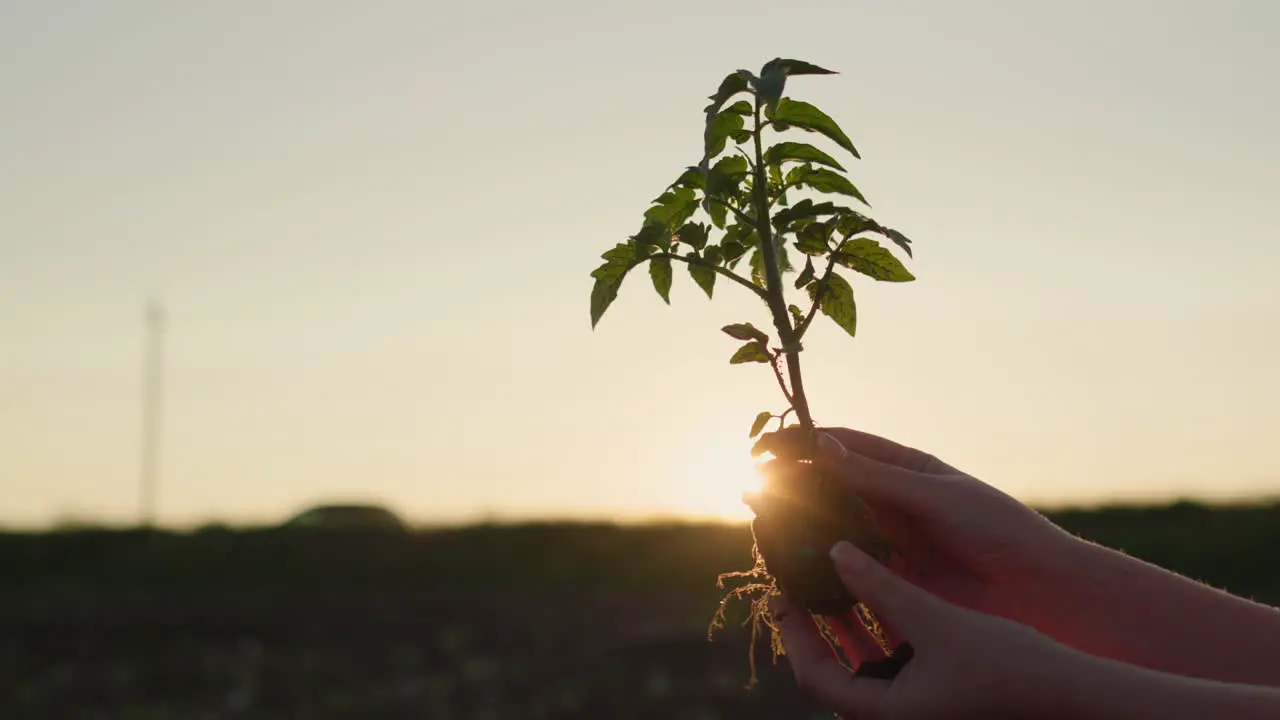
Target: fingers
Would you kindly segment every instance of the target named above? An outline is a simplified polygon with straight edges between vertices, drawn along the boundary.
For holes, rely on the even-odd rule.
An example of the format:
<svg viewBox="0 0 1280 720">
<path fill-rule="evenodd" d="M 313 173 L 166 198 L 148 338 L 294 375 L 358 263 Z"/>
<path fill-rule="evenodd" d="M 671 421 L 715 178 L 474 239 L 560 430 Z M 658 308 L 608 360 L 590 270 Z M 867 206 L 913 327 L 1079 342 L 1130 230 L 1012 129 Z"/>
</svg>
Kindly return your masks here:
<svg viewBox="0 0 1280 720">
<path fill-rule="evenodd" d="M 824 433 L 829 434 L 851 451 L 886 464 L 921 473 L 934 474 L 957 473 L 959 471 L 933 455 L 872 434 L 848 428 L 833 428 L 821 428 Z"/>
<path fill-rule="evenodd" d="M 882 463 L 907 470 L 924 473 L 955 473 L 959 471 L 931 455 L 875 435 L 847 428 L 818 428 L 823 433 L 832 437 L 844 447 L 852 452 Z M 805 434 L 800 427 L 791 427 L 762 435 L 752 452 L 757 455 L 770 451 L 778 458 L 791 460 L 800 459 L 805 451 Z"/>
<path fill-rule="evenodd" d="M 819 435 L 816 462 L 834 477 L 849 487 L 854 493 L 868 502 L 898 510 L 907 515 L 916 515 L 929 509 L 937 502 L 933 489 L 940 481 L 937 477 L 908 471 L 849 451 L 831 436 L 824 434 Z M 780 480 L 788 473 L 803 467 L 784 450 L 778 459 L 765 463 L 760 469 L 770 480 Z M 787 486 L 784 481 L 773 485 L 779 488 Z M 752 506 L 760 500 L 753 497 Z"/>
<path fill-rule="evenodd" d="M 767 452 L 782 460 L 796 460 L 803 459 L 808 449 L 804 445 L 804 435 L 800 427 L 792 427 L 762 434 L 754 444 L 751 451 L 753 456 L 758 456 Z"/>
<path fill-rule="evenodd" d="M 784 595 L 770 597 L 769 606 L 782 633 L 786 653 L 793 666 L 799 664 L 809 666 L 835 659 L 832 649 L 820 632 L 811 615 Z"/>
<path fill-rule="evenodd" d="M 837 639 L 849 666 L 856 668 L 865 662 L 885 659 L 884 651 L 862 622 L 851 616 L 842 615 L 826 617 L 827 622 Z"/>
<path fill-rule="evenodd" d="M 856 717 L 860 710 L 870 706 L 885 689 L 887 682 L 868 679 L 855 679 L 851 672 L 840 663 L 816 626 L 811 616 L 782 597 L 775 597 L 771 603 L 781 631 L 783 644 L 798 685 L 827 707 Z"/>
<path fill-rule="evenodd" d="M 846 588 L 879 618 L 908 640 L 918 634 L 927 634 L 944 608 L 941 602 L 925 591 L 895 574 L 849 542 L 841 541 L 832 548 L 831 554 L 837 572 Z"/>
</svg>

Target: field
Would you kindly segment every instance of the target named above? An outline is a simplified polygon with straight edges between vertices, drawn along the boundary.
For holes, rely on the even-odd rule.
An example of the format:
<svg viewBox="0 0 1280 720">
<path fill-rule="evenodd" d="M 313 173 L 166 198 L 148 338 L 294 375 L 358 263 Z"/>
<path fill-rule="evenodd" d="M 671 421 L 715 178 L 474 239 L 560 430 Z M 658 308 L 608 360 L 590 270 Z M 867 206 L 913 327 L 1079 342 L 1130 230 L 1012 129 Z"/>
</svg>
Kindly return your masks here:
<svg viewBox="0 0 1280 720">
<path fill-rule="evenodd" d="M 734 623 L 708 643 L 705 629 L 719 596 L 714 576 L 749 564 L 750 533 L 738 526 L 521 525 L 476 527 L 397 534 L 212 529 L 183 535 L 138 531 L 80 531 L 0 535 L 0 716 L 7 719 L 326 718 L 823 718 L 794 688 L 785 664 L 774 668 L 761 652 L 761 683 L 747 691 L 747 633 Z M 1161 508 L 1122 508 L 1054 513 L 1053 518 L 1073 532 L 1244 595 L 1280 605 L 1280 576 L 1272 571 L 1280 551 L 1280 506 L 1213 508 L 1184 503 Z"/>
</svg>

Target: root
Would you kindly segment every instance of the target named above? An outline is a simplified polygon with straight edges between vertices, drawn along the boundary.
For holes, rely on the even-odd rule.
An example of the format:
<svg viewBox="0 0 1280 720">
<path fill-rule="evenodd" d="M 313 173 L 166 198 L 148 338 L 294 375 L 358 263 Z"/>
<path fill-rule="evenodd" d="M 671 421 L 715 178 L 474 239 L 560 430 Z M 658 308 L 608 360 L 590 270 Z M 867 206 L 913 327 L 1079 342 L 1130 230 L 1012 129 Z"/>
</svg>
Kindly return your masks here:
<svg viewBox="0 0 1280 720">
<path fill-rule="evenodd" d="M 746 584 L 731 588 L 722 598 L 710 622 L 708 629 L 708 639 L 712 641 L 716 630 L 724 627 L 726 610 L 731 599 L 749 599 L 748 616 L 742 626 L 750 625 L 752 633 L 748 651 L 750 673 L 747 688 L 753 687 L 758 681 L 755 649 L 762 633 L 767 629 L 770 639 L 771 659 L 776 664 L 777 658 L 785 654 L 778 625 L 768 606 L 769 598 L 778 593 L 776 581 L 767 571 L 765 563 L 757 545 L 753 544 L 752 553 L 754 564 L 750 570 L 724 573 L 717 577 L 717 588 L 725 589 L 726 580 L 739 578 L 749 580 Z"/>
<path fill-rule="evenodd" d="M 855 614 L 872 637 L 877 643 L 886 655 L 892 655 L 892 650 L 888 638 L 883 628 L 876 618 L 873 612 L 862 603 L 858 603 L 854 608 Z"/>
<path fill-rule="evenodd" d="M 724 627 L 726 619 L 726 611 L 731 600 L 744 599 L 749 600 L 748 615 L 742 626 L 751 625 L 751 639 L 748 650 L 750 674 L 746 687 L 750 689 L 758 683 L 755 647 L 767 629 L 772 661 L 776 666 L 778 658 L 785 655 L 779 626 L 769 607 L 769 598 L 779 593 L 776 581 L 768 572 L 757 544 L 753 544 L 752 555 L 754 562 L 750 570 L 723 573 L 717 577 L 717 588 L 726 589 L 726 580 L 744 579 L 749 582 L 729 589 L 722 597 L 708 627 L 708 641 L 713 640 L 715 631 Z M 853 613 L 888 656 L 892 652 L 884 630 L 871 610 L 859 602 L 853 609 Z M 838 637 L 827 618 L 816 615 L 812 618 L 831 648 L 840 647 Z"/>
</svg>

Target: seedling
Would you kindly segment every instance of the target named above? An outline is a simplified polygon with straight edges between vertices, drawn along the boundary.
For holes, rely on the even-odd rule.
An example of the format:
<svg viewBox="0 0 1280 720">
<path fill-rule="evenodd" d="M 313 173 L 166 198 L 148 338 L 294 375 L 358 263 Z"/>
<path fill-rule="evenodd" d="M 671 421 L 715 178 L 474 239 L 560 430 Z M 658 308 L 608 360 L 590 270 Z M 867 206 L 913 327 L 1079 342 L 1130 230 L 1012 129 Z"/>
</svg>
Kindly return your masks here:
<svg viewBox="0 0 1280 720">
<path fill-rule="evenodd" d="M 819 312 L 852 337 L 858 326 L 853 290 L 844 270 L 887 282 L 909 282 L 915 278 L 875 236 L 886 239 L 911 256 L 910 239 L 842 202 L 870 206 L 835 156 L 792 133 L 768 146 L 767 136 L 799 131 L 824 138 L 852 158 L 861 157 L 846 134 L 832 118 L 812 104 L 783 96 L 789 77 L 837 74 L 804 61 L 778 58 L 764 64 L 758 74 L 742 69 L 727 75 L 705 109 L 704 152 L 699 164 L 687 168 L 646 210 L 639 232 L 601 255 L 605 262 L 592 272 L 591 317 L 593 329 L 616 298 L 627 273 L 645 263 L 656 292 L 669 304 L 675 264 L 681 264 L 710 299 L 720 278 L 756 296 L 767 310 L 773 335 L 748 321 L 727 325 L 722 332 L 742 343 L 728 360 L 732 364 L 758 363 L 770 367 L 787 405 L 779 412 L 761 411 L 750 425 L 750 437 L 757 437 L 774 421 L 779 428 L 797 425 L 810 437 L 810 456 L 800 458 L 799 471 L 768 485 L 753 503 L 756 568 L 720 578 L 748 577 L 759 581 L 735 589 L 726 597 L 754 596 L 751 617 L 755 631 L 761 621 L 773 628 L 764 603 L 766 595 L 779 588 L 819 617 L 849 612 L 856 603 L 839 582 L 826 553 L 837 540 L 848 539 L 882 560 L 890 548 L 873 532 L 863 503 L 827 481 L 807 460 L 812 458 L 815 424 L 805 390 L 800 360 L 804 341 Z M 789 291 L 808 296 L 800 305 L 788 300 Z"/>
</svg>

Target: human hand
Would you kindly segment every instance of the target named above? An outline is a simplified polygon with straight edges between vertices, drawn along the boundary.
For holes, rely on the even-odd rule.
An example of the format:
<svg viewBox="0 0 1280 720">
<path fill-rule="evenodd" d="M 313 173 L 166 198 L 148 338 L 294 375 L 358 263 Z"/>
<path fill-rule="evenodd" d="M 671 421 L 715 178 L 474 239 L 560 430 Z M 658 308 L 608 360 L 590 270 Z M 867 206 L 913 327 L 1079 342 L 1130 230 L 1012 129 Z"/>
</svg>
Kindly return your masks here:
<svg viewBox="0 0 1280 720">
<path fill-rule="evenodd" d="M 1074 673 L 1087 664 L 1083 656 L 1020 624 L 953 605 L 902 579 L 845 541 L 832 549 L 837 571 L 848 590 L 870 608 L 881 622 L 914 651 L 910 662 L 892 679 L 857 676 L 839 662 L 809 614 L 780 595 L 772 598 L 771 609 L 780 628 L 783 644 L 799 686 L 832 711 L 849 720 L 869 718 L 937 718 L 1050 717 L 1064 709 L 1062 698 L 1069 695 Z M 845 628 L 840 640 L 852 665 L 885 660 L 884 654 L 865 630 Z M 864 633 L 862 638 L 848 637 L 849 632 Z"/>
<path fill-rule="evenodd" d="M 888 540 L 899 553 L 889 561 L 889 568 L 937 597 L 963 607 L 1029 624 L 1054 636 L 1053 615 L 1042 611 L 1046 595 L 1053 592 L 1060 566 L 1070 554 L 1066 550 L 1079 541 L 1024 504 L 935 457 L 876 436 L 845 428 L 822 428 L 814 462 L 859 496 L 869 507 L 876 532 Z M 772 481 L 800 468 L 796 461 L 804 451 L 804 436 L 796 429 L 786 429 L 763 436 L 754 449 L 755 454 L 771 453 L 777 458 L 764 466 L 765 473 Z"/>
</svg>

